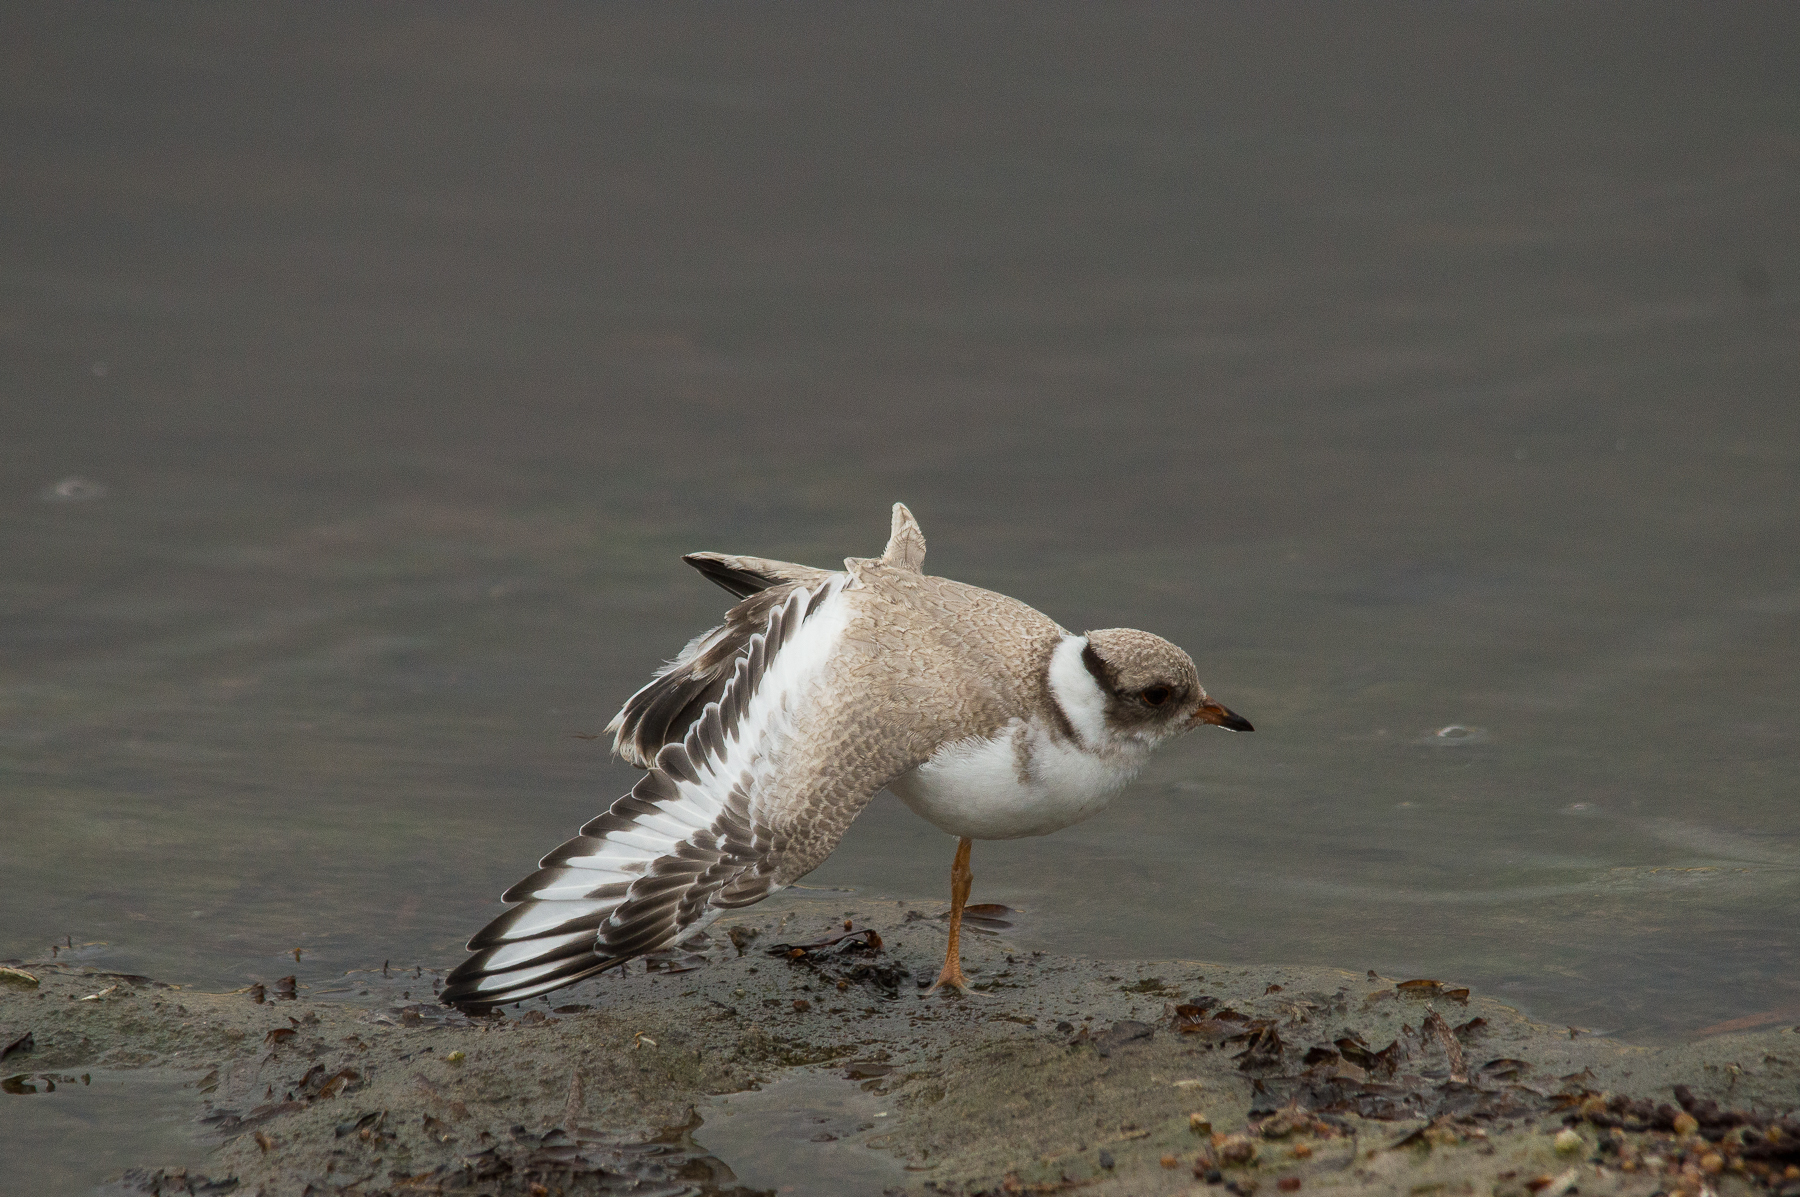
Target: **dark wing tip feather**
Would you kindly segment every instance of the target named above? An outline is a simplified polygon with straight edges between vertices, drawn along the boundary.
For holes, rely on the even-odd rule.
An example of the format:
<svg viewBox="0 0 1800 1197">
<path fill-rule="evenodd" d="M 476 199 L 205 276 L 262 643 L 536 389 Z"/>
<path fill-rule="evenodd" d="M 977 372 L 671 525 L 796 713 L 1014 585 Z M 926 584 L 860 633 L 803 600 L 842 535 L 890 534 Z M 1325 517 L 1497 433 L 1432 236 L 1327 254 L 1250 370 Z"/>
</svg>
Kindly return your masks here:
<svg viewBox="0 0 1800 1197">
<path fill-rule="evenodd" d="M 471 1010 L 482 1010 L 566 985 L 617 962 L 615 957 L 598 952 L 597 930 L 607 915 L 581 916 L 525 939 L 508 941 L 502 938 L 507 930 L 537 903 L 527 902 L 496 917 L 468 943 L 473 953 L 447 975 L 445 987 L 438 999 L 445 1005 Z M 536 944 L 535 954 L 495 969 L 489 967 L 498 952 Z M 483 989 L 482 982 L 509 974 L 519 974 L 513 982 Z"/>
<path fill-rule="evenodd" d="M 487 975 L 477 967 L 471 968 L 481 957 L 471 957 L 448 976 L 446 986 L 439 996 L 439 1003 L 473 1013 L 484 1012 L 502 1005 L 572 984 L 626 961 L 620 959 L 596 956 L 590 953 L 584 957 L 571 957 L 556 968 L 515 986 L 483 992 L 478 991 L 479 982 Z"/>
<path fill-rule="evenodd" d="M 701 775 L 683 742 L 671 742 L 664 745 L 658 752 L 656 759 L 657 770 L 676 780 L 698 785 L 702 780 Z"/>
<path fill-rule="evenodd" d="M 706 578 L 741 600 L 779 583 L 783 580 L 729 564 L 713 555 L 705 554 L 689 554 L 683 556 L 682 560 L 703 574 Z"/>
<path fill-rule="evenodd" d="M 623 716 L 632 742 L 643 761 L 653 761 L 659 747 L 682 735 L 708 703 L 716 700 L 723 691 L 729 675 L 721 670 L 717 676 L 689 675 L 645 689 L 629 703 Z"/>
</svg>

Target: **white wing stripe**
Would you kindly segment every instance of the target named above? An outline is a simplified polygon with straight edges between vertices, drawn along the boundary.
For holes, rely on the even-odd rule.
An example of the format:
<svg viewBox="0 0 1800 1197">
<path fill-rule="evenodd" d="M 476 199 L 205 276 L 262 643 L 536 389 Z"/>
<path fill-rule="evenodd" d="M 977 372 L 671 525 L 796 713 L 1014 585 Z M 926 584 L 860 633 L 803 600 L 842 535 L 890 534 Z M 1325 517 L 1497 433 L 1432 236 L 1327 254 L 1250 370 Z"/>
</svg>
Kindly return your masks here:
<svg viewBox="0 0 1800 1197">
<path fill-rule="evenodd" d="M 491 974 L 482 977 L 475 987 L 477 992 L 489 992 L 500 989 L 514 991 L 538 978 L 561 969 L 564 963 L 560 958 L 536 965 Z"/>
<path fill-rule="evenodd" d="M 547 902 L 536 904 L 528 909 L 520 918 L 507 927 L 504 936 L 507 940 L 525 939 L 543 935 L 568 922 L 587 915 L 610 911 L 618 905 L 618 899 L 583 900 Z"/>
<path fill-rule="evenodd" d="M 519 895 L 523 899 L 541 902 L 568 902 L 588 900 L 588 896 L 598 887 L 589 879 L 591 875 L 587 870 L 564 879 L 527 891 Z M 603 903 L 608 908 L 617 905 L 617 899 Z M 618 883 L 627 883 L 633 878 L 621 876 Z"/>
<path fill-rule="evenodd" d="M 539 937 L 505 945 L 494 950 L 487 960 L 487 967 L 491 970 L 503 970 L 513 965 L 535 963 L 544 955 L 547 948 L 565 947 L 584 944 L 592 938 L 592 932 L 586 929 L 562 935 Z"/>
</svg>

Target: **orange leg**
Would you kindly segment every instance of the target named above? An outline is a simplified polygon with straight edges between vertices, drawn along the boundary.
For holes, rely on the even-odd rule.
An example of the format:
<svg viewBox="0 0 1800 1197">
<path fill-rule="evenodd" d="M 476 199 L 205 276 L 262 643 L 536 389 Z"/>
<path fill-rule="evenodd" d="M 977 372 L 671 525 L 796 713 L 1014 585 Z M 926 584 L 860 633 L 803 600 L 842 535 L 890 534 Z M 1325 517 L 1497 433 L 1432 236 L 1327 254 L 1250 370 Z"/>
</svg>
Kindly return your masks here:
<svg viewBox="0 0 1800 1197">
<path fill-rule="evenodd" d="M 972 874 L 969 863 L 973 840 L 965 837 L 959 839 L 952 870 L 952 908 L 946 959 L 939 977 L 931 988 L 933 992 L 942 987 L 949 986 L 961 992 L 968 992 L 969 983 L 960 966 L 960 936 L 963 913 L 972 886 Z"/>
</svg>

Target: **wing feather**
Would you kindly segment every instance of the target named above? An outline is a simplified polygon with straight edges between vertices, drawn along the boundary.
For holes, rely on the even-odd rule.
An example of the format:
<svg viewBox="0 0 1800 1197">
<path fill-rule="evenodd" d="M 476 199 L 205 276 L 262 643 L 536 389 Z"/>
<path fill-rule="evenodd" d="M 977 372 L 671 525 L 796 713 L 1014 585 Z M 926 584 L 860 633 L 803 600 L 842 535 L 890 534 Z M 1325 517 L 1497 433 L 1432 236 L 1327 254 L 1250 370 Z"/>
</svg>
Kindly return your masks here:
<svg viewBox="0 0 1800 1197">
<path fill-rule="evenodd" d="M 796 582 L 776 582 L 750 595 L 728 611 L 723 624 L 695 638 L 646 685 L 629 698 L 605 729 L 614 736 L 613 748 L 623 760 L 640 768 L 650 768 L 665 745 L 682 742 L 710 704 L 723 704 L 738 670 L 751 650 L 753 639 L 766 638 L 771 629 L 787 624 L 796 629 L 810 612 L 802 608 L 793 619 L 771 623 L 772 615 L 798 593 L 820 601 L 839 587 L 840 583 L 821 583 L 815 592 Z"/>
<path fill-rule="evenodd" d="M 794 583 L 809 587 L 821 587 L 829 576 L 828 572 L 811 567 L 768 559 L 704 552 L 684 556 L 683 560 L 716 584 L 739 598 L 744 598 L 776 585 Z"/>
<path fill-rule="evenodd" d="M 832 653 L 849 619 L 844 601 L 832 606 L 848 578 L 834 573 L 814 589 L 794 583 L 758 592 L 761 627 L 745 636 L 730 661 L 717 666 L 723 687 L 686 729 L 654 748 L 654 764 L 631 790 L 540 861 L 540 868 L 507 890 L 505 900 L 518 902 L 469 941 L 473 954 L 451 973 L 441 1000 L 476 1010 L 537 995 L 692 935 L 728 909 L 750 904 L 781 888 L 778 819 L 782 806 L 810 796 L 781 791 L 782 766 L 795 750 L 794 729 L 831 667 Z M 859 808 L 888 779 L 872 776 L 831 797 Z M 746 602 L 731 612 L 741 621 Z"/>
</svg>

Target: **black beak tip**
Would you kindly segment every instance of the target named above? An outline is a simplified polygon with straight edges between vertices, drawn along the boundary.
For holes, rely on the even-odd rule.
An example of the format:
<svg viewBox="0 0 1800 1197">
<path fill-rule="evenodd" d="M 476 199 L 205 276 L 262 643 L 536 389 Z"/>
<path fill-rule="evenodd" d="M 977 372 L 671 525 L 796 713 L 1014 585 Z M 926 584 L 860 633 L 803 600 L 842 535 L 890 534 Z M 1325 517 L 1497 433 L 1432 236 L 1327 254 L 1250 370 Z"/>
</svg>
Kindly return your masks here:
<svg viewBox="0 0 1800 1197">
<path fill-rule="evenodd" d="M 1228 710 L 1228 718 L 1218 725 L 1227 730 L 1235 732 L 1249 732 L 1255 730 L 1252 724 L 1242 716 Z"/>
</svg>

